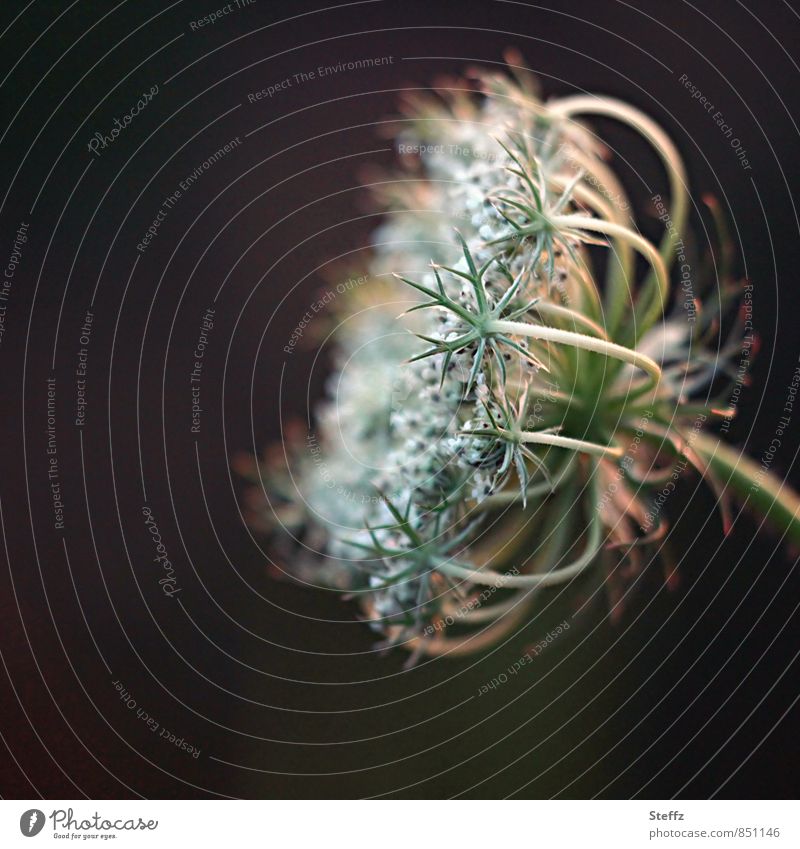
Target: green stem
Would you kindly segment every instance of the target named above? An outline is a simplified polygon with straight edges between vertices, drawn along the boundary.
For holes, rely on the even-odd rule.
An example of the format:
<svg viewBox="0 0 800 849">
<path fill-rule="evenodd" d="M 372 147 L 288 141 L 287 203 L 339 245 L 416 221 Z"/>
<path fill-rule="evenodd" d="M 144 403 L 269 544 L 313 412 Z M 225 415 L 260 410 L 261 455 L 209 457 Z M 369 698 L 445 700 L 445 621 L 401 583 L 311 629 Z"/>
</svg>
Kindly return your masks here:
<svg viewBox="0 0 800 849">
<path fill-rule="evenodd" d="M 501 431 L 501 434 L 506 435 L 511 439 L 522 443 L 548 445 L 565 448 L 596 456 L 609 456 L 621 457 L 624 452 L 622 448 L 615 446 L 606 446 L 595 443 L 569 437 L 565 437 L 558 434 L 526 431 L 519 432 Z"/>
<path fill-rule="evenodd" d="M 602 529 L 598 511 L 593 509 L 596 498 L 589 501 L 587 512 L 592 511 L 588 518 L 589 524 L 588 538 L 583 553 L 570 564 L 550 572 L 524 575 L 509 575 L 486 569 L 473 569 L 453 563 L 443 563 L 438 566 L 438 570 L 452 577 L 463 579 L 475 584 L 499 587 L 546 587 L 561 584 L 571 580 L 593 563 L 602 546 Z M 599 487 L 596 469 L 591 484 L 597 497 Z"/>
<path fill-rule="evenodd" d="M 608 336 L 603 327 L 582 313 L 560 305 L 550 301 L 539 301 L 531 308 L 543 315 L 548 315 L 555 318 L 562 318 L 574 324 L 580 324 L 592 331 L 592 333 L 600 338 L 608 340 Z"/>
<path fill-rule="evenodd" d="M 632 349 L 588 335 L 530 323 L 501 320 L 495 320 L 487 323 L 486 329 L 488 332 L 524 336 L 544 341 L 556 342 L 618 359 L 640 368 L 649 374 L 656 383 L 660 381 L 661 369 L 654 360 Z"/>
<path fill-rule="evenodd" d="M 671 228 L 666 221 L 666 229 L 659 247 L 661 259 L 669 266 L 674 258 L 674 249 L 685 227 L 689 208 L 686 171 L 677 149 L 667 134 L 647 115 L 625 103 L 611 98 L 582 95 L 567 97 L 550 104 L 551 115 L 570 120 L 579 114 L 599 114 L 615 119 L 627 124 L 642 135 L 653 147 L 661 159 L 669 180 L 671 208 Z M 609 315 L 613 317 L 621 316 L 622 302 L 626 293 L 617 278 L 612 288 Z M 617 325 L 615 320 L 610 326 L 613 332 Z"/>
<path fill-rule="evenodd" d="M 776 527 L 794 544 L 800 544 L 800 498 L 789 485 L 743 453 L 723 442 L 716 435 L 699 432 L 694 438 L 692 447 L 707 463 L 716 475 L 755 511 Z"/>
</svg>

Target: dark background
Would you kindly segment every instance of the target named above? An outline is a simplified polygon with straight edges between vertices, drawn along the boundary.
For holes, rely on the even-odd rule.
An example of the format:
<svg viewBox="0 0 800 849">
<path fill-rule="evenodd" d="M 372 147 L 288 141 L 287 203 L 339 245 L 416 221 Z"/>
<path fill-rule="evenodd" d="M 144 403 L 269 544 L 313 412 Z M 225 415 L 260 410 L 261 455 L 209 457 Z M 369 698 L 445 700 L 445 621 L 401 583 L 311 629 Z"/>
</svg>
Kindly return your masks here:
<svg viewBox="0 0 800 849">
<path fill-rule="evenodd" d="M 792 797 L 798 761 L 797 573 L 778 537 L 743 515 L 724 541 L 710 496 L 689 478 L 670 507 L 681 566 L 679 587 L 668 593 L 659 567 L 648 568 L 612 625 L 602 593 L 568 635 L 497 692 L 476 698 L 477 689 L 515 660 L 534 632 L 485 656 L 403 669 L 403 654 L 376 654 L 371 633 L 339 598 L 270 579 L 265 556 L 240 519 L 241 485 L 229 469 L 232 454 L 257 451 L 278 436 L 280 419 L 304 413 L 307 383 L 317 395 L 324 379 L 324 357 L 309 377 L 314 351 L 284 357 L 282 350 L 336 257 L 364 246 L 377 222 L 360 187 L 364 167 L 394 161 L 378 123 L 395 112 L 398 93 L 477 62 L 500 63 L 506 46 L 519 47 L 549 95 L 586 90 L 623 97 L 661 121 L 686 156 L 696 204 L 709 191 L 721 198 L 735 224 L 740 268 L 755 284 L 754 319 L 763 347 L 731 435 L 759 459 L 774 435 L 798 356 L 798 226 L 793 194 L 798 184 L 798 15 L 791 3 L 679 2 L 368 2 L 339 5 L 257 1 L 194 33 L 188 23 L 216 9 L 210 2 L 2 3 L 4 126 L 0 259 L 5 263 L 21 221 L 30 227 L 14 282 L 0 352 L 0 492 L 5 546 L 0 557 L 1 716 L 0 791 L 6 797 L 244 796 L 248 797 L 429 796 Z M 202 431 L 191 435 L 188 375 L 202 315 L 223 283 L 202 380 Z M 201 162 L 236 135 L 243 144 L 202 176 L 170 212 L 145 254 L 135 249 L 164 199 Z M 246 95 L 319 64 L 392 55 L 393 64 L 316 79 L 251 104 Z M 66 530 L 54 530 L 47 475 L 46 377 L 56 377 L 56 431 Z M 96 286 L 85 428 L 73 424 L 75 370 L 81 325 Z M 141 511 L 145 502 L 156 517 L 182 589 L 179 597 L 165 598 Z M 720 130 L 677 80 L 684 72 L 716 105 L 748 151 L 752 171 L 744 171 Z M 98 159 L 85 146 L 156 83 L 160 92 Z M 113 682 L 120 681 L 142 711 L 201 751 L 197 759 L 155 735 L 120 699 Z M 772 468 L 790 476 L 799 438 L 793 421 Z M 655 163 L 645 159 L 642 172 L 655 191 L 665 188 Z M 597 121 L 612 145 L 625 149 L 627 133 Z M 536 624 L 544 631 L 560 619 L 555 611 Z"/>
</svg>

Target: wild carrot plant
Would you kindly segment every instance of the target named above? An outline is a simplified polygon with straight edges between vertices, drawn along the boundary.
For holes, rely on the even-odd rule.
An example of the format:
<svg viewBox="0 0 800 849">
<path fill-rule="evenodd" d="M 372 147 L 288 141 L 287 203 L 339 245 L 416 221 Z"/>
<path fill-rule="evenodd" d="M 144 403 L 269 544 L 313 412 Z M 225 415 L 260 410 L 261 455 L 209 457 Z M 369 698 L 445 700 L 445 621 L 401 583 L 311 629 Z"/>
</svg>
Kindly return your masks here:
<svg viewBox="0 0 800 849">
<path fill-rule="evenodd" d="M 730 418 L 729 400 L 744 328 L 736 308 L 743 284 L 733 279 L 724 218 L 716 205 L 708 202 L 717 237 L 704 256 L 692 252 L 687 175 L 675 145 L 660 127 L 642 112 L 613 98 L 580 95 L 542 102 L 536 82 L 511 55 L 512 75 L 474 71 L 478 86 L 455 80 L 438 93 L 407 97 L 394 139 L 405 170 L 370 181 L 387 215 L 375 235 L 367 282 L 337 304 L 336 359 L 327 399 L 318 406 L 313 432 L 293 438 L 253 471 L 252 524 L 268 535 L 278 568 L 309 584 L 343 591 L 358 599 L 365 617 L 390 645 L 402 646 L 417 655 L 473 652 L 521 627 L 547 588 L 578 585 L 592 569 L 618 594 L 622 576 L 663 555 L 667 523 L 663 505 L 679 474 L 695 470 L 713 488 L 726 524 L 731 492 L 750 492 L 750 502 L 799 540 L 797 498 L 767 475 L 752 492 L 759 467 L 706 431 L 715 418 Z M 667 176 L 667 194 L 630 200 L 607 149 L 581 118 L 612 118 L 639 134 L 655 151 Z M 642 234 L 662 228 L 655 241 Z"/>
</svg>

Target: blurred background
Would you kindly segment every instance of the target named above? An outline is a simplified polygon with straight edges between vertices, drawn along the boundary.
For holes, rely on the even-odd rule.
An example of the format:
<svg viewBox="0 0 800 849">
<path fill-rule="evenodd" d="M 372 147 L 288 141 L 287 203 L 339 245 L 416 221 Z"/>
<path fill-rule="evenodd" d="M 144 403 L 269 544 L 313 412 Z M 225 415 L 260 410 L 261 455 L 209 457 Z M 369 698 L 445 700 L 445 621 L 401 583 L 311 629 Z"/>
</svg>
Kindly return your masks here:
<svg viewBox="0 0 800 849">
<path fill-rule="evenodd" d="M 221 9 L 205 2 L 7 2 L 0 10 L 4 62 L 0 255 L 8 282 L 0 341 L 2 562 L 0 573 L 1 716 L 0 791 L 6 797 L 450 797 L 786 797 L 797 792 L 787 778 L 798 765 L 798 578 L 794 552 L 747 514 L 724 539 L 710 494 L 688 475 L 668 509 L 681 562 L 678 584 L 668 588 L 658 564 L 645 571 L 612 623 L 601 592 L 568 633 L 507 684 L 480 697 L 478 691 L 562 617 L 556 609 L 517 641 L 484 655 L 405 668 L 403 652 L 381 655 L 353 606 L 335 596 L 274 579 L 262 543 L 241 521 L 242 483 L 230 469 L 233 455 L 258 453 L 322 394 L 329 361 L 327 348 L 283 353 L 291 333 L 331 279 L 336 259 L 366 247 L 380 219 L 362 189 L 364 170 L 396 161 L 381 124 L 397 114 L 398 96 L 479 63 L 499 67 L 506 47 L 520 49 L 548 96 L 589 90 L 628 100 L 662 123 L 686 158 L 695 203 L 714 194 L 731 217 L 739 272 L 754 284 L 753 321 L 762 346 L 729 437 L 759 460 L 772 443 L 798 359 L 798 127 L 798 13 L 793 2 L 747 6 L 725 2 L 403 2 L 233 2 Z M 791 422 L 771 467 L 797 484 L 798 429 Z M 627 185 L 645 199 L 638 179 L 667 195 L 657 161 L 643 153 Z M 685 85 L 686 78 L 712 102 L 748 154 L 746 170 L 717 122 Z M 624 155 L 632 142 L 628 132 L 598 119 L 592 126 Z M 190 382 L 203 320 L 213 308 L 199 382 Z M 168 597 L 150 529 L 153 521 L 172 566 Z M 382 64 L 348 71 L 345 63 L 380 57 Z M 192 419 L 192 385 L 199 386 L 202 414 Z M 302 74 L 341 63 L 344 68 L 305 80 Z"/>
</svg>

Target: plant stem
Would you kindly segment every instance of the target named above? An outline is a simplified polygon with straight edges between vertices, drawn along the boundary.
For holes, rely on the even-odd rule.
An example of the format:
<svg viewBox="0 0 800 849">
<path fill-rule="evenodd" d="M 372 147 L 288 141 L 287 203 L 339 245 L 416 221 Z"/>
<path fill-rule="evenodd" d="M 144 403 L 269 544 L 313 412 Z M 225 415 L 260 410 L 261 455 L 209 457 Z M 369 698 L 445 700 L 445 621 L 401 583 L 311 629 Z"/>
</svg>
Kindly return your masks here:
<svg viewBox="0 0 800 849">
<path fill-rule="evenodd" d="M 566 119 L 571 119 L 578 114 L 599 114 L 621 121 L 643 135 L 653 147 L 661 159 L 668 176 L 671 202 L 670 218 L 665 223 L 666 231 L 659 246 L 660 255 L 665 265 L 670 265 L 675 255 L 674 249 L 685 228 L 688 211 L 688 181 L 684 165 L 675 146 L 666 133 L 647 115 L 625 103 L 612 98 L 576 95 L 553 102 L 550 107 L 551 114 Z M 612 319 L 610 326 L 613 332 L 617 327 L 616 319 L 621 316 L 623 301 L 626 293 L 620 284 L 621 278 L 615 276 L 612 280 L 614 284 L 609 294 L 609 314 Z"/>
<path fill-rule="evenodd" d="M 570 321 L 574 324 L 580 324 L 590 330 L 597 336 L 608 341 L 608 337 L 603 327 L 582 313 L 560 305 L 550 301 L 539 301 L 534 305 L 533 309 L 543 315 L 548 315 L 565 319 Z"/>
<path fill-rule="evenodd" d="M 501 431 L 501 433 L 507 434 L 510 438 L 524 443 L 556 446 L 597 456 L 610 456 L 620 457 L 624 453 L 622 448 L 615 446 L 606 446 L 553 433 L 548 433 L 524 431 L 513 433 L 509 431 Z"/>
</svg>

